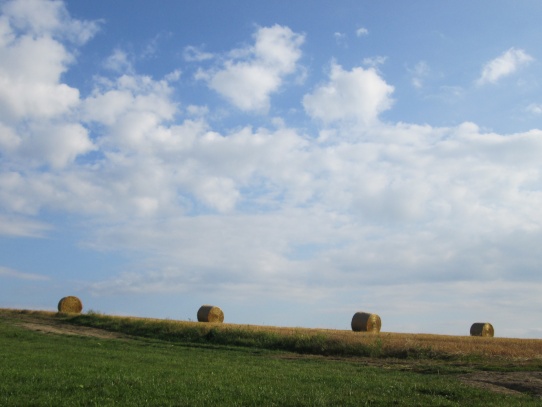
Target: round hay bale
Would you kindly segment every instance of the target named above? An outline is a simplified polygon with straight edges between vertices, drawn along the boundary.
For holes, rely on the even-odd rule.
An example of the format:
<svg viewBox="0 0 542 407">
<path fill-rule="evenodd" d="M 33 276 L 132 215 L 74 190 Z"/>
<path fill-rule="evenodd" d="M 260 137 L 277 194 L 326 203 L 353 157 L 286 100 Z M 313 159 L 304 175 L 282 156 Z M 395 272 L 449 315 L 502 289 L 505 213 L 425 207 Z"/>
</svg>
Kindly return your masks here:
<svg viewBox="0 0 542 407">
<path fill-rule="evenodd" d="M 58 312 L 65 313 L 73 313 L 77 314 L 81 313 L 83 307 L 82 303 L 80 299 L 74 296 L 68 296 L 61 299 L 58 304 Z"/>
<path fill-rule="evenodd" d="M 209 322 L 222 323 L 224 320 L 224 314 L 222 310 L 218 307 L 210 305 L 202 305 L 199 309 L 197 313 L 197 318 L 199 322 Z"/>
<path fill-rule="evenodd" d="M 484 322 L 473 323 L 470 329 L 470 335 L 472 336 L 493 337 L 494 335 L 494 329 L 491 323 Z"/>
<path fill-rule="evenodd" d="M 360 332 L 368 332 L 379 333 L 381 328 L 381 318 L 376 314 L 367 313 L 363 312 L 356 312 L 352 319 L 351 326 L 353 331 Z"/>
</svg>

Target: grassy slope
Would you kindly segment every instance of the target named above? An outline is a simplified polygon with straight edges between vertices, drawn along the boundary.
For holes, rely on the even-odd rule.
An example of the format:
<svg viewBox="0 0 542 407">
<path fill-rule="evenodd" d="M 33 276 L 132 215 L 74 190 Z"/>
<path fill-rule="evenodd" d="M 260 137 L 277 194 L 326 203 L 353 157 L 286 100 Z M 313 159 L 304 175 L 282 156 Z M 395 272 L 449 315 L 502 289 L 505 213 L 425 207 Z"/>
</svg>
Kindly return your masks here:
<svg viewBox="0 0 542 407">
<path fill-rule="evenodd" d="M 33 405 L 165 405 L 262 405 L 269 406 L 368 405 L 443 406 L 464 405 L 529 406 L 540 405 L 540 400 L 528 397 L 497 395 L 473 389 L 460 384 L 454 377 L 455 371 L 468 369 L 467 365 L 449 365 L 437 360 L 440 374 L 434 374 L 435 359 L 419 364 L 419 372 L 403 371 L 399 368 L 370 367 L 361 359 L 350 358 L 341 360 L 319 357 L 299 357 L 283 351 L 262 350 L 262 346 L 277 348 L 278 332 L 271 335 L 272 341 L 258 337 L 252 342 L 247 340 L 249 327 L 244 328 L 244 336 L 233 330 L 232 339 L 253 347 L 216 345 L 224 341 L 225 334 L 215 327 L 199 324 L 187 324 L 184 335 L 179 338 L 178 323 L 137 319 L 120 319 L 96 315 L 71 317 L 48 314 L 31 314 L 35 318 L 40 318 L 99 325 L 116 323 L 117 329 L 145 335 L 126 340 L 103 339 L 36 333 L 16 326 L 23 314 L 1 312 L 0 320 L 0 406 Z M 298 338 L 286 344 L 307 343 L 305 330 L 294 330 L 284 335 Z M 263 329 L 253 328 L 261 334 Z"/>
</svg>

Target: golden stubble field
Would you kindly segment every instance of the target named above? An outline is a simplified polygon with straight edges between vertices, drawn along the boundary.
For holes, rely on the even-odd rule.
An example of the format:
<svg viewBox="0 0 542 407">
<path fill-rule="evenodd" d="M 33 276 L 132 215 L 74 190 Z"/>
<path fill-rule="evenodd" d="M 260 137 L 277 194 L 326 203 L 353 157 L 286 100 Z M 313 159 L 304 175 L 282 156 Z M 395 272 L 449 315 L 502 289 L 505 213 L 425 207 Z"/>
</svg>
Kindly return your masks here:
<svg viewBox="0 0 542 407">
<path fill-rule="evenodd" d="M 373 345 L 378 340 L 383 353 L 394 353 L 389 351 L 397 351 L 420 348 L 429 349 L 438 354 L 447 354 L 451 356 L 464 356 L 468 355 L 495 356 L 513 359 L 542 359 L 542 339 L 527 339 L 488 337 L 460 336 L 424 334 L 381 332 L 376 334 L 367 332 L 356 332 L 344 330 L 298 328 L 227 324 L 223 324 L 216 329 L 230 330 L 241 329 L 276 333 L 282 335 L 305 335 L 310 336 L 321 335 L 331 340 L 354 344 L 359 343 Z"/>
<path fill-rule="evenodd" d="M 286 327 L 224 323 L 204 323 L 189 321 L 164 320 L 134 317 L 118 317 L 134 320 L 180 325 L 187 327 L 196 327 L 233 332 L 237 331 L 270 333 L 283 336 L 294 336 L 298 338 L 319 336 L 325 338 L 329 342 L 339 342 L 349 344 L 363 344 L 371 346 L 378 344 L 383 354 L 394 354 L 409 350 L 422 349 L 429 350 L 435 354 L 459 357 L 473 355 L 485 357 L 501 357 L 506 359 L 523 360 L 542 360 L 542 339 L 529 339 L 494 337 L 463 336 L 428 334 L 384 332 L 375 333 L 367 332 L 356 332 L 349 330 L 341 330 L 295 327 Z"/>
</svg>

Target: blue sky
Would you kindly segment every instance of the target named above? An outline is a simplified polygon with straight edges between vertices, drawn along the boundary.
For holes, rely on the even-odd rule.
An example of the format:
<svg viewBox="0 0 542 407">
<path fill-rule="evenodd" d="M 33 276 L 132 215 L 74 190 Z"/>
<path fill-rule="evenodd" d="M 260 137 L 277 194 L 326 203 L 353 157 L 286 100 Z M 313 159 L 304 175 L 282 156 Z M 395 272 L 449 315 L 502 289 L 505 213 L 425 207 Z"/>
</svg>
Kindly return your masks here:
<svg viewBox="0 0 542 407">
<path fill-rule="evenodd" d="M 114 314 L 193 320 L 202 303 L 221 306 L 227 322 L 346 329 L 356 310 L 379 313 L 385 331 L 467 335 L 472 322 L 492 322 L 498 336 L 540 338 L 542 239 L 542 121 L 540 1 L 475 1 L 272 1 L 92 1 L 0 1 L 0 308 L 54 309 L 61 296 L 78 295 L 87 309 Z"/>
</svg>

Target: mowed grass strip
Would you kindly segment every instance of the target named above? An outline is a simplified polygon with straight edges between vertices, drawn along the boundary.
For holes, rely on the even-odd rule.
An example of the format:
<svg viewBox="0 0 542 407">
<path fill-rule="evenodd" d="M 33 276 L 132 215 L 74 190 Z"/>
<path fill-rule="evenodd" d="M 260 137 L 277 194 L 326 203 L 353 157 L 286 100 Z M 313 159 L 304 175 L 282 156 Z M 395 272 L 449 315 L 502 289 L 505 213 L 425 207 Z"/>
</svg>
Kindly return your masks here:
<svg viewBox="0 0 542 407">
<path fill-rule="evenodd" d="M 91 406 L 127 405 L 136 406 L 294 406 L 387 406 L 391 405 L 414 406 L 459 406 L 463 405 L 522 406 L 540 406 L 540 399 L 527 396 L 500 395 L 467 387 L 450 375 L 423 374 L 366 366 L 363 362 L 355 361 L 291 357 L 284 353 L 250 348 L 185 344 L 145 339 L 103 339 L 33 332 L 13 325 L 13 320 L 0 319 L 0 406 Z"/>
</svg>

